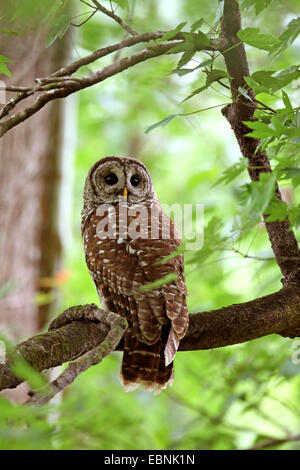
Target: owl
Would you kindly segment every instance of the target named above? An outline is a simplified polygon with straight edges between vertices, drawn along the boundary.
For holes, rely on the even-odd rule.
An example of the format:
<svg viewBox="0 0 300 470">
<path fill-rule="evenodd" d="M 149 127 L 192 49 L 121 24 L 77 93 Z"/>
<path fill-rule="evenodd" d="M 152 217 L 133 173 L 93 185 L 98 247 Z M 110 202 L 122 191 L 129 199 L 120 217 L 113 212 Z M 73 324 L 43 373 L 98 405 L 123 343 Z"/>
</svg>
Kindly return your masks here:
<svg viewBox="0 0 300 470">
<path fill-rule="evenodd" d="M 128 323 L 128 328 L 123 339 L 123 357 L 121 369 L 121 382 L 127 392 L 133 390 L 140 384 L 144 388 L 157 393 L 173 382 L 173 361 L 180 341 L 186 333 L 189 319 L 186 300 L 187 296 L 183 264 L 183 254 L 172 255 L 181 243 L 180 236 L 172 221 L 162 210 L 154 190 L 150 175 L 144 164 L 133 158 L 123 158 L 115 156 L 100 158 L 89 171 L 84 188 L 84 204 L 82 212 L 82 232 L 86 262 L 104 310 L 115 312 L 125 317 Z"/>
</svg>

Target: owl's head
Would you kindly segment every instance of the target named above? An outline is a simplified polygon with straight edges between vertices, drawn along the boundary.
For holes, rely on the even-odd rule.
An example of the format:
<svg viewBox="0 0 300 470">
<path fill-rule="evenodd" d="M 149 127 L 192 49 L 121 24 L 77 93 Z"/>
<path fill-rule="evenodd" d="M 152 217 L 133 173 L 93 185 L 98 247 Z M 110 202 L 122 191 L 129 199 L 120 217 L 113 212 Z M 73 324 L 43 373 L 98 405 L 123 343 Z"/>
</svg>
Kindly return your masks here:
<svg viewBox="0 0 300 470">
<path fill-rule="evenodd" d="M 156 201 L 156 196 L 153 187 L 150 175 L 144 164 L 133 158 L 125 158 L 114 156 L 109 156 L 103 158 L 95 163 L 89 171 L 86 181 L 84 191 L 84 201 L 86 205 L 91 205 L 96 206 L 103 203 L 108 204 L 115 204 L 119 203 L 121 195 L 127 197 L 127 203 L 132 204 Z"/>
</svg>

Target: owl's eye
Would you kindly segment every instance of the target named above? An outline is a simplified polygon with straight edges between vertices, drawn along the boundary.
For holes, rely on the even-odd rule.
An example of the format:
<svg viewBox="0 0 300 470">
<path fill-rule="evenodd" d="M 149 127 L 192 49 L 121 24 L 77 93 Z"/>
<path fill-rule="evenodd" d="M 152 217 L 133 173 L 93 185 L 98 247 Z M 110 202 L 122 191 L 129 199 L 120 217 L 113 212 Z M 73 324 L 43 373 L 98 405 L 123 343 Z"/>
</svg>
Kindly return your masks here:
<svg viewBox="0 0 300 470">
<path fill-rule="evenodd" d="M 131 185 L 135 187 L 139 185 L 140 181 L 140 179 L 138 175 L 133 175 L 130 180 Z"/>
<path fill-rule="evenodd" d="M 107 184 L 113 186 L 111 185 L 115 185 L 118 181 L 118 178 L 116 174 L 112 173 L 108 173 L 110 174 L 106 175 L 104 179 Z"/>
</svg>

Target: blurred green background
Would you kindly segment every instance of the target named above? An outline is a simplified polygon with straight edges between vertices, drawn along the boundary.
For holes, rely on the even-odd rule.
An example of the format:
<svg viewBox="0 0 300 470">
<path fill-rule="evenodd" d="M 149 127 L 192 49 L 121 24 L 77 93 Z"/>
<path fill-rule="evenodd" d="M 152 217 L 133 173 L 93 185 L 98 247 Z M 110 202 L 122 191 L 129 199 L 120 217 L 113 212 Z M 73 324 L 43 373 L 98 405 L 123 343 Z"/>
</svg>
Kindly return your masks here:
<svg viewBox="0 0 300 470">
<path fill-rule="evenodd" d="M 186 253 L 185 264 L 189 311 L 193 313 L 250 300 L 280 289 L 280 272 L 275 262 L 263 224 L 257 224 L 248 232 L 237 235 L 242 206 L 241 186 L 250 180 L 245 170 L 232 183 L 213 185 L 223 176 L 223 172 L 242 157 L 229 125 L 221 114 L 221 105 L 230 102 L 229 92 L 217 85 L 181 105 L 184 98 L 204 82 L 204 74 L 196 72 L 182 76 L 172 73 L 179 57 L 171 55 L 148 61 L 67 99 L 66 113 L 76 124 L 69 136 L 71 146 L 76 143 L 75 157 L 67 153 L 69 176 L 72 180 L 72 197 L 65 216 L 73 225 L 66 228 L 67 247 L 64 256 L 65 281 L 57 291 L 60 312 L 72 305 L 99 302 L 91 279 L 85 265 L 80 229 L 83 182 L 91 165 L 105 155 L 133 156 L 143 161 L 149 170 L 161 203 L 203 203 L 205 208 L 205 225 L 218 218 L 219 230 L 204 232 L 205 243 L 202 252 Z M 233 449 L 250 448 L 268 439 L 281 439 L 300 433 L 300 367 L 291 362 L 293 340 L 273 335 L 247 343 L 210 351 L 180 352 L 176 356 L 174 385 L 157 396 L 139 389 L 131 393 L 124 393 L 119 381 L 121 353 L 113 353 L 99 365 L 91 368 L 66 389 L 62 398 L 47 406 L 38 409 L 9 405 L 4 398 L 0 398 L 0 444 L 1 448 L 94 449 Z M 168 30 L 185 20 L 190 25 L 201 17 L 205 18 L 204 33 L 209 30 L 217 14 L 218 0 L 195 2 L 183 0 L 130 1 L 130 10 L 118 8 L 117 12 L 138 31 Z M 75 29 L 72 38 L 73 59 L 81 57 L 104 45 L 120 41 L 125 34 L 117 24 L 99 13 L 84 25 Z M 255 15 L 255 1 L 243 2 L 243 26 L 257 27 L 277 37 L 291 19 L 299 14 L 299 0 L 272 1 L 259 15 Z M 260 69 L 282 69 L 296 64 L 299 59 L 299 40 L 273 63 L 267 53 L 247 46 L 247 51 L 251 72 Z M 208 107 L 213 109 L 173 119 L 169 124 L 146 133 L 146 128 L 172 114 L 193 112 Z M 286 198 L 294 203 L 300 199 L 296 189 L 283 181 L 281 187 Z M 287 91 L 294 105 L 299 105 L 299 85 L 291 84 Z M 271 106 L 277 106 L 281 95 L 260 97 Z M 275 448 L 300 448 L 299 440 L 276 445 Z M 209 57 L 204 53 L 198 53 L 188 66 L 193 66 Z M 97 62 L 85 68 L 85 74 L 100 67 Z M 77 6 L 79 14 L 91 10 L 86 5 Z M 75 21 L 80 22 L 88 16 L 81 15 Z M 101 66 L 109 63 L 110 59 L 100 61 Z M 216 67 L 223 68 L 221 57 Z"/>
</svg>

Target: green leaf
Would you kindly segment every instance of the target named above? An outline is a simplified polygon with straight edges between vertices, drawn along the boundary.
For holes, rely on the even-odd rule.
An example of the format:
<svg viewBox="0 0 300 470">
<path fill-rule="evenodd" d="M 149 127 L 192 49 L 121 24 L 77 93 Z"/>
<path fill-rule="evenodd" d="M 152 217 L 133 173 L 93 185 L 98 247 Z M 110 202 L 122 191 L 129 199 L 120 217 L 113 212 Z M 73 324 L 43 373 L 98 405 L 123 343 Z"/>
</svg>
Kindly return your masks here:
<svg viewBox="0 0 300 470">
<path fill-rule="evenodd" d="M 34 391 L 41 388 L 47 386 L 47 383 L 45 378 L 41 373 L 37 371 L 28 364 L 22 356 L 18 354 L 14 354 L 13 361 L 11 368 L 12 372 L 23 380 L 28 382 L 30 386 Z"/>
<path fill-rule="evenodd" d="M 207 59 L 199 64 L 199 65 L 193 68 L 187 69 L 189 68 L 176 68 L 173 72 L 180 76 L 185 75 L 189 73 L 191 73 L 198 69 L 209 66 L 210 65 L 214 62 L 214 59 Z"/>
<path fill-rule="evenodd" d="M 209 37 L 202 32 L 200 31 L 198 31 L 198 33 L 192 37 L 194 43 L 197 48 L 204 48 L 209 45 L 210 45 L 210 41 Z"/>
<path fill-rule="evenodd" d="M 293 108 L 291 102 L 287 93 L 283 90 L 282 91 L 282 99 L 286 109 L 288 113 L 293 113 Z"/>
<path fill-rule="evenodd" d="M 287 204 L 284 202 L 276 201 L 272 201 L 267 210 L 268 216 L 265 222 L 284 221 L 287 217 Z"/>
<path fill-rule="evenodd" d="M 258 28 L 248 28 L 241 30 L 237 33 L 239 39 L 245 43 L 262 50 L 270 51 L 274 51 L 278 47 L 280 43 L 279 39 L 276 38 L 268 34 L 264 34 L 260 33 Z"/>
<path fill-rule="evenodd" d="M 264 70 L 255 72 L 251 75 L 251 79 L 258 83 L 259 85 L 263 85 L 261 91 L 269 92 L 274 93 L 282 88 L 287 85 L 294 80 L 300 77 L 299 65 L 295 65 L 283 70 L 279 72 L 273 71 L 266 71 Z M 246 77 L 247 84 L 250 86 L 251 81 L 248 80 L 249 77 Z"/>
<path fill-rule="evenodd" d="M 261 138 L 271 137 L 275 137 L 280 135 L 280 132 L 274 129 L 273 129 L 267 124 L 260 121 L 247 121 L 243 123 L 245 124 L 251 129 L 253 129 L 253 131 L 245 135 L 247 136 L 260 139 Z"/>
<path fill-rule="evenodd" d="M 193 32 L 197 30 L 198 29 L 200 29 L 204 21 L 204 19 L 202 18 L 198 20 L 193 23 L 190 29 L 190 32 Z"/>
<path fill-rule="evenodd" d="M 11 29 L 0 29 L 0 33 L 9 35 L 18 36 L 22 35 L 23 33 L 22 31 L 18 31 Z"/>
<path fill-rule="evenodd" d="M 123 9 L 128 9 L 129 5 L 129 4 L 128 0 L 113 0 L 114 2 L 115 3 Z"/>
<path fill-rule="evenodd" d="M 183 28 L 187 23 L 188 22 L 181 22 L 180 24 L 176 26 L 176 28 L 165 33 L 160 40 L 160 42 L 166 41 L 171 39 L 177 35 Z"/>
<path fill-rule="evenodd" d="M 1 73 L 9 77 L 11 77 L 11 73 L 6 64 L 7 63 L 13 62 L 13 60 L 3 55 L 0 55 L 0 75 Z"/>
<path fill-rule="evenodd" d="M 236 178 L 244 171 L 247 169 L 248 165 L 248 160 L 244 158 L 243 158 L 239 160 L 239 161 L 228 168 L 223 172 L 223 176 L 211 187 L 213 188 L 218 185 L 224 182 L 226 184 L 230 183 L 231 182 Z"/>
<path fill-rule="evenodd" d="M 56 39 L 62 39 L 62 38 L 69 28 L 70 26 L 70 20 L 69 16 L 65 14 L 60 15 L 54 19 L 51 25 L 51 29 L 46 39 L 46 48 L 50 47 Z"/>
<path fill-rule="evenodd" d="M 267 8 L 269 4 L 270 4 L 272 0 L 254 0 L 255 5 L 255 9 L 256 15 L 257 15 L 266 8 Z"/>
<path fill-rule="evenodd" d="M 256 14 L 257 15 L 266 8 L 268 7 L 272 0 L 244 0 L 242 4 L 242 7 L 245 8 L 250 8 L 251 6 L 255 6 L 255 10 Z"/>
<path fill-rule="evenodd" d="M 261 173 L 259 177 L 259 181 L 252 182 L 244 186 L 244 193 L 242 193 L 243 207 L 241 218 L 242 230 L 245 231 L 251 230 L 259 221 L 262 215 L 266 213 L 266 210 L 269 205 L 272 198 L 274 197 L 276 176 L 274 173 L 269 172 L 265 173 Z"/>
<path fill-rule="evenodd" d="M 157 127 L 161 126 L 163 127 L 165 126 L 172 120 L 179 115 L 177 114 L 173 114 L 175 115 L 171 115 L 156 123 L 151 125 L 150 126 L 146 128 L 145 132 L 146 134 L 148 133 Z"/>
<path fill-rule="evenodd" d="M 196 51 L 194 49 L 190 49 L 190 50 L 185 51 L 181 58 L 180 59 L 177 65 L 177 70 L 181 70 L 179 69 L 184 65 L 189 62 L 194 55 Z"/>
<path fill-rule="evenodd" d="M 274 56 L 272 57 L 275 59 L 293 43 L 296 39 L 300 33 L 300 17 L 297 17 L 289 22 L 289 23 L 286 30 L 279 36 L 279 46 L 275 52 Z"/>
<path fill-rule="evenodd" d="M 176 280 L 177 280 L 178 276 L 176 273 L 169 273 L 163 277 L 153 282 L 150 282 L 140 287 L 139 291 L 146 291 L 159 288 L 160 287 L 163 285 L 173 282 Z"/>
<path fill-rule="evenodd" d="M 291 225 L 292 226 L 299 227 L 300 225 L 300 204 L 299 204 L 294 207 L 289 208 L 288 213 L 289 218 Z M 298 184 L 296 187 L 300 186 L 299 185 L 299 181 Z"/>
<path fill-rule="evenodd" d="M 183 102 L 198 94 L 206 89 L 213 83 L 223 78 L 228 78 L 228 76 L 227 72 L 217 69 L 213 70 L 207 74 L 206 83 L 201 87 L 195 90 L 187 97 L 181 102 Z"/>
<path fill-rule="evenodd" d="M 167 54 L 172 54 L 182 52 L 191 51 L 194 53 L 205 48 L 206 47 L 210 44 L 210 40 L 205 34 L 200 31 L 199 32 L 195 34 L 185 33 L 185 39 L 182 43 L 178 44 L 170 49 Z"/>
</svg>

